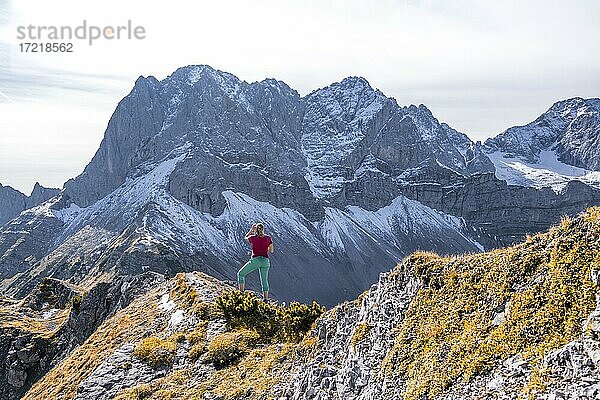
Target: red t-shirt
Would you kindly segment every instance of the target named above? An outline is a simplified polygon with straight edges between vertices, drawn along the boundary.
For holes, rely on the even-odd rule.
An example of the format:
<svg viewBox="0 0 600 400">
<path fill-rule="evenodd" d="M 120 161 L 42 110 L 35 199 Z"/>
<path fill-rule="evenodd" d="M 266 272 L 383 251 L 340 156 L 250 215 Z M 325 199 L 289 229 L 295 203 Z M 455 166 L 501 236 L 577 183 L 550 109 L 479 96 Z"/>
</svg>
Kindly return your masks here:
<svg viewBox="0 0 600 400">
<path fill-rule="evenodd" d="M 268 249 L 269 245 L 273 243 L 271 237 L 267 235 L 262 236 L 254 235 L 247 238 L 252 247 L 252 257 L 256 257 L 260 256 L 268 258 Z"/>
</svg>

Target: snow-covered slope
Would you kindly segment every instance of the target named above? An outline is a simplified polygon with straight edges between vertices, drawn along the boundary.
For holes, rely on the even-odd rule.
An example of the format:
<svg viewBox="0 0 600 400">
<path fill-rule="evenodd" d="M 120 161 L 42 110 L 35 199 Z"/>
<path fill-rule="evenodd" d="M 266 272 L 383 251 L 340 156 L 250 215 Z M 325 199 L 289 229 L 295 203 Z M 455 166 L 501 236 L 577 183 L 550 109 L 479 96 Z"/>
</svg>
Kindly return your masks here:
<svg viewBox="0 0 600 400">
<path fill-rule="evenodd" d="M 600 136 L 600 99 L 595 98 L 589 99 L 573 98 L 555 103 L 550 109 L 534 121 L 524 126 L 513 127 L 485 142 L 485 151 L 494 164 L 498 178 L 506 180 L 510 184 L 537 187 L 550 187 L 559 192 L 569 181 L 578 180 L 596 187 L 600 187 Z"/>
<path fill-rule="evenodd" d="M 557 193 L 561 191 L 570 181 L 577 180 L 594 187 L 600 188 L 600 171 L 592 171 L 582 168 L 566 164 L 558 160 L 557 152 L 550 150 L 543 150 L 538 153 L 538 158 L 536 162 L 529 162 L 519 158 L 509 157 L 500 152 L 489 153 L 488 156 L 492 161 L 496 169 L 496 175 L 499 179 L 504 180 L 509 184 L 514 185 L 525 186 L 537 188 L 550 187 Z"/>
</svg>

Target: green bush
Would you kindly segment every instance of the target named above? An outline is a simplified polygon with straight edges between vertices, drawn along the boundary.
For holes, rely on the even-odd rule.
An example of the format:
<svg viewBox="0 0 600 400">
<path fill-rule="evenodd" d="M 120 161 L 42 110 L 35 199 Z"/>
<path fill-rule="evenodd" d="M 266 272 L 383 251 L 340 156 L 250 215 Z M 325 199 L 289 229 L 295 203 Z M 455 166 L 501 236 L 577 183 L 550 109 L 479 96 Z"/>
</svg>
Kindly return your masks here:
<svg viewBox="0 0 600 400">
<path fill-rule="evenodd" d="M 256 331 L 263 340 L 272 340 L 299 341 L 310 328 L 314 321 L 326 310 L 316 302 L 309 305 L 294 302 L 287 306 L 279 306 L 265 302 L 250 292 L 231 291 L 220 295 L 216 300 L 217 307 L 223 315 L 230 329 L 244 328 Z"/>
<path fill-rule="evenodd" d="M 299 341 L 309 330 L 317 318 L 324 313 L 325 309 L 316 302 L 314 300 L 310 305 L 293 302 L 287 307 L 279 307 L 277 310 L 277 320 L 281 328 L 280 334 L 283 339 L 289 341 Z"/>
<path fill-rule="evenodd" d="M 75 294 L 72 298 L 72 307 L 73 311 L 78 312 L 79 312 L 81 304 L 85 295 L 83 294 Z"/>
</svg>

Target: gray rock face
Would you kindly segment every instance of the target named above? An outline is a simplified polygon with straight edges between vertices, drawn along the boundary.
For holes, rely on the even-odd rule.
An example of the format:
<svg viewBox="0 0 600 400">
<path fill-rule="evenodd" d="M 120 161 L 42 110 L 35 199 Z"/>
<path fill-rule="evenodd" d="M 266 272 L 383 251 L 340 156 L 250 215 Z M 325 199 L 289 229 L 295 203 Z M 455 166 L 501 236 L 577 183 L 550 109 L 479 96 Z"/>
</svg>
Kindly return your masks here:
<svg viewBox="0 0 600 400">
<path fill-rule="evenodd" d="M 0 328 L 0 373 L 0 398 L 8 400 L 17 400 L 21 398 L 31 385 L 47 371 L 52 346 L 50 340 L 22 330 L 18 328 Z"/>
<path fill-rule="evenodd" d="M 44 321 L 57 313 L 70 309 L 66 321 L 56 328 L 54 333 L 39 334 L 35 331 L 30 331 L 28 325 L 0 326 L 0 398 L 10 400 L 20 399 L 36 381 L 66 357 L 74 349 L 85 341 L 103 322 L 128 305 L 136 298 L 157 286 L 165 283 L 164 275 L 147 272 L 134 276 L 123 276 L 108 282 L 99 283 L 86 293 L 79 292 L 77 288 L 56 279 L 44 279 L 14 310 L 25 318 L 31 318 L 36 321 Z"/>
<path fill-rule="evenodd" d="M 24 272 L 45 256 L 52 248 L 52 241 L 62 225 L 61 221 L 53 217 L 34 208 L 24 211 L 20 215 L 4 225 L 0 229 L 0 280 L 15 277 L 15 275 Z"/>
<path fill-rule="evenodd" d="M 24 210 L 38 205 L 57 195 L 60 191 L 59 189 L 45 188 L 36 182 L 32 193 L 29 197 L 9 186 L 3 186 L 0 183 L 0 227 L 15 217 Z"/>
<path fill-rule="evenodd" d="M 158 81 L 152 77 L 146 78 L 140 77 L 136 82 L 134 87 L 130 94 L 121 101 L 110 120 L 103 140 L 98 150 L 84 171 L 77 179 L 77 183 L 73 180 L 67 181 L 64 186 L 66 192 L 81 206 L 87 206 L 109 193 L 121 184 L 132 168 L 136 167 L 145 155 L 137 152 L 141 144 L 147 141 L 160 130 L 164 120 L 164 106 L 156 90 Z"/>
<path fill-rule="evenodd" d="M 50 278 L 46 278 L 22 300 L 21 307 L 40 312 L 47 308 L 64 309 L 70 307 L 72 298 L 78 293 L 76 288 L 56 279 Z"/>
<path fill-rule="evenodd" d="M 65 191 L 79 206 L 86 206 L 103 197 L 123 182 L 126 175 L 144 162 L 159 160 L 175 148 L 188 144 L 191 150 L 185 160 L 178 165 L 171 176 L 169 189 L 177 198 L 202 211 L 218 216 L 226 205 L 221 192 L 232 188 L 277 206 L 296 208 L 312 220 L 323 216 L 322 204 L 334 203 L 345 207 L 344 189 L 349 183 L 368 178 L 363 172 L 375 170 L 395 178 L 409 169 L 420 167 L 427 159 L 461 175 L 494 170 L 491 162 L 466 136 L 437 121 L 424 106 L 399 107 L 394 100 L 371 88 L 365 79 L 352 77 L 302 97 L 282 82 L 269 80 L 248 84 L 229 74 L 204 66 L 193 66 L 180 69 L 163 81 L 140 78 L 131 93 L 117 107 L 98 152 L 83 174 L 65 184 Z"/>
<path fill-rule="evenodd" d="M 74 400 L 85 400 L 89 399 L 104 400 L 113 399 L 122 389 L 141 384 L 147 383 L 165 376 L 169 372 L 168 368 L 155 369 L 151 366 L 133 356 L 134 344 L 125 344 L 106 360 L 94 371 L 92 375 L 85 379 L 79 386 Z"/>
<path fill-rule="evenodd" d="M 165 282 L 165 275 L 147 272 L 136 276 L 123 276 L 108 282 L 102 282 L 93 287 L 90 291 L 81 296 L 79 300 L 74 304 L 68 319 L 57 334 L 54 349 L 54 356 L 51 363 L 55 365 L 74 349 L 85 341 L 102 323 L 120 310 L 128 306 L 133 300 L 154 287 Z"/>
<path fill-rule="evenodd" d="M 0 227 L 9 220 L 13 218 L 26 208 L 26 201 L 27 197 L 25 195 L 9 186 L 2 186 L 0 183 Z"/>
<path fill-rule="evenodd" d="M 459 183 L 452 185 L 426 184 L 420 185 L 407 185 L 401 190 L 404 195 L 438 210 L 464 218 L 473 231 L 473 236 L 487 248 L 503 247 L 522 240 L 526 234 L 540 232 L 559 222 L 563 215 L 573 215 L 591 206 L 600 205 L 600 191 L 577 181 L 569 182 L 563 192 L 558 194 L 549 188 L 539 189 L 509 185 L 497 179 L 491 174 L 483 174 L 470 177 Z"/>
<path fill-rule="evenodd" d="M 554 150 L 557 154 L 559 160 L 567 164 L 596 171 L 600 170 L 600 106 L 600 99 L 596 98 L 587 99 L 573 98 L 555 103 L 550 109 L 534 121 L 524 126 L 512 127 L 494 138 L 488 139 L 485 143 L 486 152 L 499 151 L 511 157 L 520 157 L 534 164 L 539 158 L 540 152 L 544 150 Z"/>
<path fill-rule="evenodd" d="M 72 287 L 54 279 L 47 279 L 42 282 L 21 302 L 16 302 L 0 297 L 0 312 L 2 316 L 0 326 L 0 388 L 0 398 L 10 400 L 20 399 L 29 388 L 53 366 L 52 360 L 56 355 L 56 348 L 50 332 L 58 327 L 59 322 L 53 318 L 58 314 L 64 313 L 66 308 L 70 307 L 72 298 L 76 293 Z"/>
<path fill-rule="evenodd" d="M 380 365 L 394 343 L 394 329 L 401 320 L 404 311 L 409 305 L 416 292 L 421 286 L 419 280 L 411 276 L 394 273 L 381 274 L 380 281 L 358 300 L 342 304 L 330 312 L 333 317 L 319 319 L 313 333 L 318 339 L 318 347 L 314 355 L 308 363 L 302 363 L 296 371 L 291 385 L 281 389 L 281 395 L 290 400 L 311 399 L 384 399 L 401 398 L 403 382 L 387 381 Z M 358 340 L 353 340 L 356 331 L 362 327 L 366 333 Z"/>
</svg>

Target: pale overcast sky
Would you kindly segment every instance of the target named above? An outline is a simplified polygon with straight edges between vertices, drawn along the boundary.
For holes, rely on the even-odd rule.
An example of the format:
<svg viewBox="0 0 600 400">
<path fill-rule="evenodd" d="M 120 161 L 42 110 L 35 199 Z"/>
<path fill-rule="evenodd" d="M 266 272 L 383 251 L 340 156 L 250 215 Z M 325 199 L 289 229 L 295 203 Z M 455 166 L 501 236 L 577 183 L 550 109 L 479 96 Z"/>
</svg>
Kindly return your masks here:
<svg viewBox="0 0 600 400">
<path fill-rule="evenodd" d="M 533 120 L 557 100 L 573 96 L 600 97 L 600 0 L 555 1 L 391 0 L 370 1 L 346 0 L 172 1 L 106 0 L 97 3 L 78 0 L 0 0 L 0 183 L 10 185 L 28 194 L 36 180 L 47 186 L 61 187 L 64 181 L 79 174 L 96 151 L 109 118 L 119 100 L 126 95 L 139 75 L 154 75 L 161 80 L 178 67 L 191 64 L 208 64 L 250 82 L 270 77 L 283 80 L 302 94 L 352 75 L 364 76 L 375 87 L 404 105 L 424 103 L 438 119 L 480 141 L 512 126 Z M 101 26 L 126 24 L 128 19 L 146 29 L 146 40 L 99 41 L 91 46 L 75 40 L 73 54 L 20 53 L 16 27 L 23 25 L 80 25 L 85 18 L 89 24 Z"/>
</svg>

